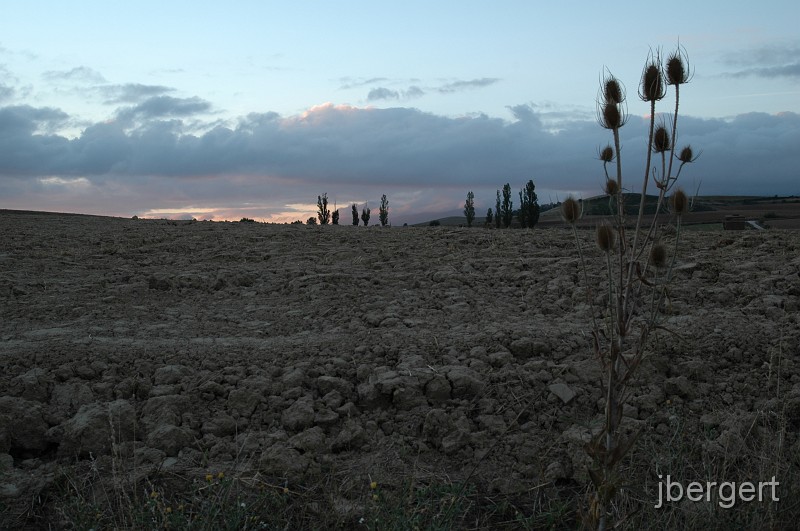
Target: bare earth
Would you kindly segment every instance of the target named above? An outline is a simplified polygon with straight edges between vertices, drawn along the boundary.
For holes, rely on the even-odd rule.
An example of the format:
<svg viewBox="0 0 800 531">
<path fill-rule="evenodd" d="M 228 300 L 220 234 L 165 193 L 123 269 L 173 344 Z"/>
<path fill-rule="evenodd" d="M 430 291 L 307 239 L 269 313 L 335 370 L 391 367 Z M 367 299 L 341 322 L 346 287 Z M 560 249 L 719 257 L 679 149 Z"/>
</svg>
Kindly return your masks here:
<svg viewBox="0 0 800 531">
<path fill-rule="evenodd" d="M 468 481 L 484 492 L 531 500 L 584 492 L 588 485 L 582 444 L 601 417 L 600 367 L 589 346 L 590 312 L 571 233 L 563 229 L 524 230 L 278 226 L 248 223 L 172 222 L 0 211 L 0 502 L 6 510 L 0 527 L 35 526 L 38 518 L 56 518 L 43 507 L 31 509 L 32 499 L 47 499 L 65 468 L 91 465 L 107 476 L 120 459 L 141 480 L 169 473 L 186 478 L 220 470 L 302 490 L 325 480 L 337 486 L 341 522 L 356 522 L 363 508 L 357 496 L 372 479 L 389 491 L 409 481 Z M 783 501 L 756 509 L 779 521 L 798 494 L 800 403 L 800 233 L 791 231 L 685 233 L 663 325 L 673 332 L 658 333 L 625 411 L 627 425 L 645 430 L 625 465 L 639 491 L 632 498 L 654 504 L 659 473 L 691 480 L 760 481 L 776 475 Z M 588 231 L 584 236 L 591 282 L 601 283 L 603 263 Z M 680 506 L 684 519 L 704 508 Z"/>
</svg>

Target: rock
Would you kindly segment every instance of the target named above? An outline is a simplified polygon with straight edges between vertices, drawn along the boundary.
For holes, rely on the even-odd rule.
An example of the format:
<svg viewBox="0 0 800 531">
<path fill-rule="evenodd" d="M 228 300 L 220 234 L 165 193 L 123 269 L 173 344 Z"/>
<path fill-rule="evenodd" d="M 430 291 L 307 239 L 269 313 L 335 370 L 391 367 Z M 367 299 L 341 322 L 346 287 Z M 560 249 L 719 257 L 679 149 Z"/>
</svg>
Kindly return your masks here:
<svg viewBox="0 0 800 531">
<path fill-rule="evenodd" d="M 449 380 L 444 375 L 438 374 L 428 381 L 425 387 L 425 395 L 433 404 L 440 404 L 450 399 L 452 387 Z"/>
<path fill-rule="evenodd" d="M 58 384 L 54 387 L 50 397 L 50 408 L 55 418 L 62 422 L 75 415 L 80 407 L 93 402 L 94 397 L 89 385 L 83 382 L 67 382 L 69 383 Z"/>
<path fill-rule="evenodd" d="M 667 395 L 676 396 L 689 399 L 694 398 L 695 392 L 694 386 L 685 375 L 675 377 L 666 379 L 664 382 L 664 390 Z"/>
<path fill-rule="evenodd" d="M 188 430 L 168 423 L 164 423 L 159 425 L 148 433 L 146 442 L 149 447 L 162 451 L 166 456 L 177 456 L 181 449 L 191 446 L 194 442 L 194 437 Z"/>
<path fill-rule="evenodd" d="M 109 452 L 113 443 L 132 440 L 136 431 L 136 414 L 132 405 L 124 400 L 118 400 L 108 403 L 94 403 L 85 405 L 80 408 L 74 417 L 63 424 L 63 437 L 59 446 L 59 454 L 66 456 L 72 456 L 85 457 L 103 455 Z"/>
<path fill-rule="evenodd" d="M 288 442 L 291 447 L 301 450 L 305 453 L 307 452 L 316 453 L 324 449 L 326 441 L 326 437 L 323 429 L 318 426 L 314 426 L 290 438 Z"/>
<path fill-rule="evenodd" d="M 395 388 L 392 398 L 392 405 L 399 410 L 409 410 L 418 406 L 427 405 L 427 401 L 419 388 L 415 387 L 404 387 Z"/>
<path fill-rule="evenodd" d="M 298 399 L 281 414 L 281 422 L 285 428 L 294 431 L 300 431 L 310 427 L 313 425 L 315 417 L 313 402 L 310 396 L 303 396 Z"/>
<path fill-rule="evenodd" d="M 448 369 L 447 373 L 447 377 L 451 384 L 452 388 L 452 394 L 454 398 L 471 398 L 480 394 L 484 387 L 484 382 L 478 376 L 476 372 L 466 367 L 455 366 Z"/>
<path fill-rule="evenodd" d="M 351 449 L 358 449 L 366 438 L 366 433 L 359 422 L 349 419 L 344 425 L 339 433 L 331 444 L 331 449 L 335 452 Z"/>
<path fill-rule="evenodd" d="M 160 424 L 180 425 L 182 416 L 193 409 L 193 405 L 187 395 L 167 395 L 149 398 L 142 408 L 142 414 L 141 421 L 146 431 L 150 431 Z"/>
<path fill-rule="evenodd" d="M 156 368 L 153 378 L 153 383 L 156 385 L 166 385 L 179 383 L 186 377 L 192 374 L 193 370 L 188 367 L 181 365 L 168 365 L 157 369 Z"/>
<path fill-rule="evenodd" d="M 9 394 L 20 397 L 26 400 L 42 402 L 47 402 L 51 391 L 54 385 L 54 377 L 42 368 L 36 367 L 23 374 L 16 377 L 12 380 L 10 385 Z"/>
<path fill-rule="evenodd" d="M 330 376 L 323 376 L 325 375 L 317 377 L 316 384 L 321 395 L 324 395 L 332 391 L 336 391 L 345 397 L 350 396 L 353 390 L 353 385 L 346 379 Z"/>
<path fill-rule="evenodd" d="M 0 452 L 6 453 L 10 451 L 36 454 L 46 449 L 47 445 L 46 434 L 48 430 L 48 426 L 43 417 L 43 409 L 41 403 L 14 397 L 0 397 Z"/>
<path fill-rule="evenodd" d="M 575 392 L 567 385 L 563 383 L 555 383 L 548 386 L 549 391 L 557 396 L 565 405 L 569 404 L 575 397 Z"/>
<path fill-rule="evenodd" d="M 540 341 L 536 341 L 532 338 L 519 338 L 521 339 L 514 340 L 509 347 L 512 355 L 517 358 L 524 360 L 535 357 L 542 357 L 547 355 L 550 353 L 550 349 L 548 345 Z"/>
<path fill-rule="evenodd" d="M 241 415 L 245 417 L 250 417 L 260 403 L 261 401 L 261 396 L 257 391 L 247 388 L 232 389 L 228 396 L 228 406 L 233 409 L 234 409 Z"/>
<path fill-rule="evenodd" d="M 307 456 L 303 455 L 296 449 L 291 447 L 286 442 L 277 442 L 263 452 L 259 460 L 259 467 L 262 472 L 270 476 L 275 476 L 296 479 L 304 474 L 309 465 L 310 460 Z"/>
<path fill-rule="evenodd" d="M 234 418 L 223 412 L 218 412 L 212 419 L 208 420 L 202 424 L 201 430 L 202 434 L 209 433 L 217 437 L 224 437 L 235 434 L 236 428 L 236 422 Z"/>
</svg>

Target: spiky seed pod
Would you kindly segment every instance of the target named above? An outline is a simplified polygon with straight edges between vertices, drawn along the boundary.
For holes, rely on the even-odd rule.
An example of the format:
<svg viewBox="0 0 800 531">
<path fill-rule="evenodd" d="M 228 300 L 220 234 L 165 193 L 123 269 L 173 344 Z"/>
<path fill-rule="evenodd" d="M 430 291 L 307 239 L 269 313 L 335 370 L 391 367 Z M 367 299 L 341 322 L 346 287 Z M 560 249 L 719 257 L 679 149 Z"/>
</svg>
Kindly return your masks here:
<svg viewBox="0 0 800 531">
<path fill-rule="evenodd" d="M 603 80 L 603 99 L 605 103 L 609 103 L 618 104 L 623 102 L 625 98 L 625 94 L 620 81 L 610 75 Z"/>
<path fill-rule="evenodd" d="M 663 244 L 659 243 L 655 243 L 651 248 L 650 257 L 650 261 L 655 267 L 660 269 L 665 266 L 667 256 L 666 249 Z"/>
<path fill-rule="evenodd" d="M 605 193 L 610 196 L 616 195 L 619 191 L 619 186 L 617 181 L 613 179 L 607 179 L 605 187 Z"/>
<path fill-rule="evenodd" d="M 640 84 L 639 95 L 642 100 L 648 102 L 660 101 L 665 96 L 666 91 L 662 69 L 660 65 L 660 59 L 659 54 L 652 55 L 652 51 L 643 70 Z"/>
<path fill-rule="evenodd" d="M 602 106 L 598 122 L 603 128 L 611 130 L 618 129 L 624 125 L 624 118 L 619 106 L 613 103 L 607 103 Z"/>
<path fill-rule="evenodd" d="M 606 163 L 609 163 L 613 161 L 615 156 L 614 149 L 611 145 L 608 145 L 600 150 L 599 155 L 600 160 Z"/>
<path fill-rule="evenodd" d="M 681 151 L 677 158 L 684 163 L 689 163 L 694 162 L 693 150 L 690 145 L 686 145 Z"/>
<path fill-rule="evenodd" d="M 561 210 L 562 218 L 567 222 L 571 224 L 576 223 L 581 216 L 581 208 L 577 201 L 573 197 L 569 197 L 561 204 Z"/>
<path fill-rule="evenodd" d="M 688 210 L 688 197 L 682 189 L 679 188 L 675 190 L 670 198 L 670 205 L 672 210 L 676 215 L 680 216 Z"/>
<path fill-rule="evenodd" d="M 684 49 L 680 46 L 668 56 L 665 67 L 667 82 L 670 85 L 678 85 L 688 83 L 691 77 L 688 58 Z"/>
<path fill-rule="evenodd" d="M 654 153 L 662 153 L 670 150 L 670 138 L 669 133 L 667 129 L 664 125 L 660 125 L 655 129 L 653 140 L 653 144 L 652 148 Z"/>
<path fill-rule="evenodd" d="M 604 222 L 598 226 L 596 232 L 597 244 L 601 251 L 606 252 L 610 252 L 614 247 L 615 241 L 615 237 L 613 229 L 607 222 Z"/>
</svg>

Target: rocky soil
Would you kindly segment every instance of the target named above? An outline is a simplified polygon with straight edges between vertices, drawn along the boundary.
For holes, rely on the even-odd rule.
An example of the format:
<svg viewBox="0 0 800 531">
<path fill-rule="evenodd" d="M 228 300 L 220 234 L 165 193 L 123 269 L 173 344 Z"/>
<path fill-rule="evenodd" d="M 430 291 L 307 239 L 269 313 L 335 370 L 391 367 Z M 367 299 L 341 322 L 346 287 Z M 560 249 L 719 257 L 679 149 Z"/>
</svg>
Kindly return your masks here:
<svg viewBox="0 0 800 531">
<path fill-rule="evenodd" d="M 475 482 L 487 491 L 530 495 L 537 488 L 587 485 L 583 444 L 601 417 L 600 369 L 589 345 L 590 310 L 571 233 L 563 229 L 501 231 L 492 229 L 328 227 L 126 219 L 0 211 L 0 502 L 21 519 L 30 500 L 49 491 L 65 468 L 88 463 L 104 472 L 123 462 L 139 477 L 170 471 L 202 474 L 206 469 L 253 473 L 299 487 L 332 476 L 346 496 L 348 486 L 374 480 L 389 488 L 410 477 Z M 786 495 L 800 460 L 800 371 L 800 233 L 791 231 L 685 233 L 669 303 L 662 315 L 666 332 L 657 335 L 624 412 L 628 426 L 645 430 L 626 467 L 652 500 L 655 474 L 726 474 L 733 481 L 768 479 L 776 469 Z M 603 261 L 585 233 L 590 282 L 601 282 Z"/>
</svg>

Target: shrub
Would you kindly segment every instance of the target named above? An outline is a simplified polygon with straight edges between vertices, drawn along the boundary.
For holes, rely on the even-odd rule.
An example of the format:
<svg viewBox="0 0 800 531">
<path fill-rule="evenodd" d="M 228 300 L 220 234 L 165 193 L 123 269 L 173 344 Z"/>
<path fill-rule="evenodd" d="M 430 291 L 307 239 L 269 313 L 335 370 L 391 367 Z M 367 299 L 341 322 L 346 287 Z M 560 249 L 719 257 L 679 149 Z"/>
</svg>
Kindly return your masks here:
<svg viewBox="0 0 800 531">
<path fill-rule="evenodd" d="M 306 222 L 307 225 L 317 225 L 317 218 L 313 217 L 310 217 Z"/>
</svg>

